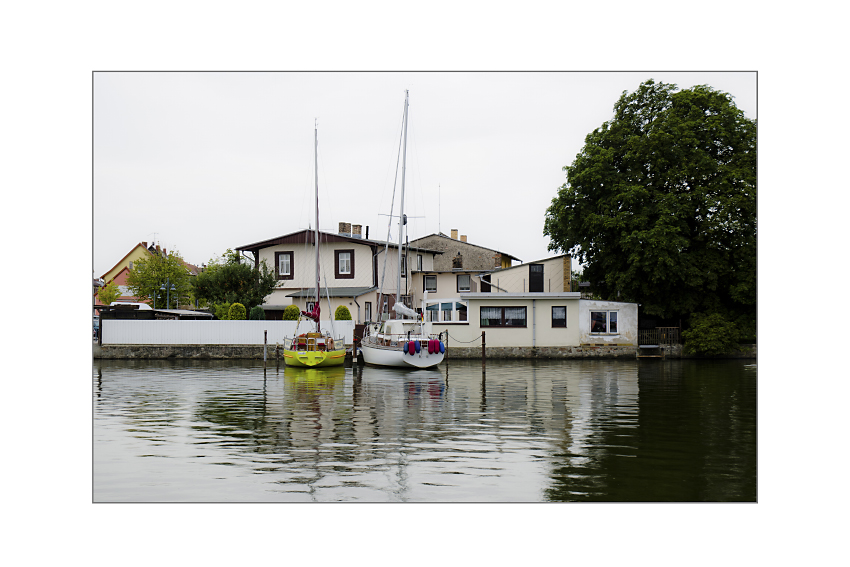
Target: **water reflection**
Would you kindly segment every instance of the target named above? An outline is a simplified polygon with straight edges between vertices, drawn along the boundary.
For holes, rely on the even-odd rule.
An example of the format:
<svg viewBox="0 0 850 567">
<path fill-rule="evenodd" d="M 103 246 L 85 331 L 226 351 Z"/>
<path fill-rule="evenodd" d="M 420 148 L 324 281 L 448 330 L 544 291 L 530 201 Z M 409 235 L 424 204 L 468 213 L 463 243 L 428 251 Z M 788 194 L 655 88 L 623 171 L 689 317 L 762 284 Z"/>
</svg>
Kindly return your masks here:
<svg viewBox="0 0 850 567">
<path fill-rule="evenodd" d="M 452 361 L 434 369 L 411 371 L 354 366 L 324 369 L 266 368 L 252 361 L 96 361 L 93 378 L 95 447 L 94 499 L 98 501 L 544 501 L 674 501 L 755 499 L 755 372 L 740 363 L 585 361 L 489 361 L 485 367 L 476 361 Z"/>
</svg>

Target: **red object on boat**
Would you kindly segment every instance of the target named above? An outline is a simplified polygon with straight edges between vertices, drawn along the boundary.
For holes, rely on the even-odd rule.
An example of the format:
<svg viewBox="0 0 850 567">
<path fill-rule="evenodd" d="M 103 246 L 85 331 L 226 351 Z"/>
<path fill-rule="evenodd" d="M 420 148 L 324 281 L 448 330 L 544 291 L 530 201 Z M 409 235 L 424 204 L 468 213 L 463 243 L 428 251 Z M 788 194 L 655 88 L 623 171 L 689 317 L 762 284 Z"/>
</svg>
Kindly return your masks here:
<svg viewBox="0 0 850 567">
<path fill-rule="evenodd" d="M 312 312 L 301 311 L 302 315 L 313 320 L 313 321 L 318 322 L 320 317 L 320 307 L 317 302 Z"/>
</svg>

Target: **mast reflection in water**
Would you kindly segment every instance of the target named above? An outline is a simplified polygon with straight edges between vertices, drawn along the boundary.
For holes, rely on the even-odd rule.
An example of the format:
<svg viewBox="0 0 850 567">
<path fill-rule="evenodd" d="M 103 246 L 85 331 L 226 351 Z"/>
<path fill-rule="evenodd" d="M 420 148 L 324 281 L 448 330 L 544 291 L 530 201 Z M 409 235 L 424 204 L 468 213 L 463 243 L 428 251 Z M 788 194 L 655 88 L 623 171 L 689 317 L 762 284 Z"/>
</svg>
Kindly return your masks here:
<svg viewBox="0 0 850 567">
<path fill-rule="evenodd" d="M 325 369 L 265 368 L 253 361 L 99 361 L 93 363 L 94 501 L 290 502 L 309 501 L 415 502 L 664 501 L 756 501 L 756 366 L 742 361 L 487 361 L 447 361 L 431 371 L 348 366 Z"/>
</svg>

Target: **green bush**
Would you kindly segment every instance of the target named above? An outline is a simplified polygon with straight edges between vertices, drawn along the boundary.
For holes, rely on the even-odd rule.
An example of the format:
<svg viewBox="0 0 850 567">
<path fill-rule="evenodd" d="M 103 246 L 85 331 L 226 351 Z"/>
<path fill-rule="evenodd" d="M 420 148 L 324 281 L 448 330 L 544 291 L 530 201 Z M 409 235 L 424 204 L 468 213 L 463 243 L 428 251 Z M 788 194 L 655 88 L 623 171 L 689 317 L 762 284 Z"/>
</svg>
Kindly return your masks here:
<svg viewBox="0 0 850 567">
<path fill-rule="evenodd" d="M 250 320 L 265 320 L 265 313 L 262 307 L 258 306 L 253 306 L 250 311 L 250 317 L 249 315 Z"/>
<path fill-rule="evenodd" d="M 246 320 L 247 316 L 246 308 L 240 303 L 233 303 L 230 307 L 228 314 L 228 318 L 231 320 Z"/>
<path fill-rule="evenodd" d="M 735 324 L 727 320 L 723 315 L 716 313 L 710 314 L 693 314 L 690 329 L 681 333 L 685 341 L 684 352 L 688 354 L 711 355 L 717 355 L 730 353 L 736 351 L 740 334 Z"/>
<path fill-rule="evenodd" d="M 228 320 L 229 318 L 230 303 L 224 303 L 220 304 L 214 304 L 213 309 L 215 315 L 218 320 Z"/>
<path fill-rule="evenodd" d="M 351 314 L 348 308 L 343 305 L 339 305 L 335 311 L 334 320 L 352 320 Z"/>
<path fill-rule="evenodd" d="M 299 315 L 300 315 L 300 311 L 298 307 L 294 305 L 290 305 L 285 308 L 282 316 L 283 320 L 297 320 Z"/>
</svg>

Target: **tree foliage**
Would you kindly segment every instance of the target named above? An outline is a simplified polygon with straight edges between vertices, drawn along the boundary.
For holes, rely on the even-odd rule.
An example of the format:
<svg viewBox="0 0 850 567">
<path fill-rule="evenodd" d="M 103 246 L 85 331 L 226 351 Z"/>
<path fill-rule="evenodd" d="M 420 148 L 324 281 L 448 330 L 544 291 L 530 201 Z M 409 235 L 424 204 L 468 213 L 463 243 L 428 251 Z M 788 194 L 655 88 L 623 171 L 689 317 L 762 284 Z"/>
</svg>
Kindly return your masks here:
<svg viewBox="0 0 850 567">
<path fill-rule="evenodd" d="M 238 302 L 231 304 L 228 313 L 228 320 L 245 320 L 247 317 L 247 312 L 245 306 Z"/>
<path fill-rule="evenodd" d="M 263 303 L 265 298 L 272 292 L 275 286 L 276 280 L 273 270 L 263 261 L 256 268 L 241 257 L 239 253 L 228 249 L 222 258 L 211 260 L 206 269 L 193 279 L 193 293 L 200 300 L 205 300 L 212 304 L 232 303 L 240 303 L 248 310 Z"/>
<path fill-rule="evenodd" d="M 663 317 L 723 311 L 733 316 L 756 311 L 756 122 L 745 117 L 727 94 L 702 85 L 676 92 L 676 86 L 648 80 L 632 93 L 624 92 L 614 107 L 614 118 L 586 136 L 585 145 L 572 164 L 565 167 L 567 180 L 546 212 L 544 234 L 550 237 L 549 249 L 568 252 L 585 265 L 584 277 L 603 298 L 642 303 L 644 312 Z"/>
<path fill-rule="evenodd" d="M 341 305 L 336 308 L 334 318 L 336 320 L 352 320 L 352 317 L 350 311 L 347 306 Z"/>
<path fill-rule="evenodd" d="M 159 308 L 176 308 L 178 304 L 178 299 L 183 302 L 188 302 L 191 289 L 191 277 L 177 251 L 164 255 L 156 253 L 148 257 L 137 260 L 127 278 L 127 287 L 133 295 Z M 176 288 L 170 291 L 161 289 L 167 282 Z"/>
<path fill-rule="evenodd" d="M 105 305 L 109 305 L 113 302 L 117 300 L 117 298 L 121 296 L 121 291 L 118 285 L 113 282 L 109 282 L 106 286 L 100 288 L 97 294 L 97 296 L 100 302 Z"/>
<path fill-rule="evenodd" d="M 738 349 L 738 341 L 740 334 L 734 323 L 727 320 L 720 313 L 696 314 L 692 317 L 690 329 L 682 333 L 684 341 L 684 352 L 689 354 L 718 355 L 731 353 Z"/>
<path fill-rule="evenodd" d="M 230 306 L 232 304 L 224 302 L 226 303 L 219 303 L 213 304 L 213 311 L 216 319 L 221 320 L 229 320 Z"/>
<path fill-rule="evenodd" d="M 282 320 L 297 320 L 300 314 L 300 311 L 298 307 L 294 305 L 288 305 L 284 310 L 282 316 Z"/>
<path fill-rule="evenodd" d="M 265 320 L 265 312 L 262 307 L 258 306 L 254 306 L 250 311 L 249 318 L 251 320 Z"/>
</svg>

